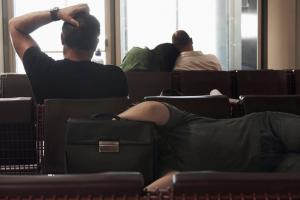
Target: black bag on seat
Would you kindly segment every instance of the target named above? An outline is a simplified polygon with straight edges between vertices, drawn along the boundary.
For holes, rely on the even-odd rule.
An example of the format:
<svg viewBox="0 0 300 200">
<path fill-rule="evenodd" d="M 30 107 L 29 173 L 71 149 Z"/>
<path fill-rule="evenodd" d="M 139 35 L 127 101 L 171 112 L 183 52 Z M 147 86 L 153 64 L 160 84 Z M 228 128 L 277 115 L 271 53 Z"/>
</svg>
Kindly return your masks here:
<svg viewBox="0 0 300 200">
<path fill-rule="evenodd" d="M 156 172 L 157 160 L 155 143 L 156 129 L 154 124 L 145 122 L 123 120 L 116 116 L 105 115 L 101 114 L 95 116 L 90 119 L 77 119 L 71 118 L 67 120 L 66 135 L 66 171 L 69 173 L 88 173 L 112 171 L 136 171 L 140 172 L 144 175 L 145 183 L 149 183 L 156 178 Z M 112 120 L 113 117 L 117 120 Z"/>
</svg>

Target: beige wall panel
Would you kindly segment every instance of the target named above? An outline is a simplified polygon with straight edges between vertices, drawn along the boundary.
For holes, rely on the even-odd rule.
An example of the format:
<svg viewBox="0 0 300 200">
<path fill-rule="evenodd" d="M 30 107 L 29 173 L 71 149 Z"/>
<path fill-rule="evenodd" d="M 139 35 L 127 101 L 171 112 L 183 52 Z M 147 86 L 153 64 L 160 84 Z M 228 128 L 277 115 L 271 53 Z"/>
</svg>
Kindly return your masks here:
<svg viewBox="0 0 300 200">
<path fill-rule="evenodd" d="M 300 1 L 298 1 L 300 0 L 296 1 L 296 10 L 297 8 L 296 13 L 296 56 L 295 54 L 296 58 L 296 69 L 300 69 Z"/>
<path fill-rule="evenodd" d="M 268 3 L 268 69 L 291 69 L 295 68 L 296 62 L 296 4 L 296 0 L 269 0 Z"/>
</svg>

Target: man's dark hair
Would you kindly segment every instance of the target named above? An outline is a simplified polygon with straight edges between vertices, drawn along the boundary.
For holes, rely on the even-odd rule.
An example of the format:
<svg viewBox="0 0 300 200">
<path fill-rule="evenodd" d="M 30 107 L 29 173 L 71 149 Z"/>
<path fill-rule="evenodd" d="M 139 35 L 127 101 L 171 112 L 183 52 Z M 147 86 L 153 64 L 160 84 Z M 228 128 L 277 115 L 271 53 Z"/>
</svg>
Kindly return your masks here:
<svg viewBox="0 0 300 200">
<path fill-rule="evenodd" d="M 93 16 L 87 13 L 77 13 L 73 18 L 79 22 L 79 27 L 76 27 L 66 22 L 64 23 L 62 28 L 63 36 L 63 40 L 64 44 L 71 48 L 78 50 L 90 51 L 94 51 L 95 50 L 98 43 L 98 37 L 100 34 L 100 24 L 97 19 Z"/>
<path fill-rule="evenodd" d="M 159 63 L 158 63 L 160 67 L 160 71 L 171 71 L 174 69 L 176 60 L 180 52 L 179 51 L 173 44 L 169 43 L 162 43 L 164 44 L 160 44 L 153 49 L 152 52 L 153 52 L 155 57 Z"/>
<path fill-rule="evenodd" d="M 184 48 L 185 46 L 191 42 L 191 39 L 189 35 L 183 30 L 179 30 L 175 32 L 172 37 L 172 43 L 180 50 Z"/>
</svg>

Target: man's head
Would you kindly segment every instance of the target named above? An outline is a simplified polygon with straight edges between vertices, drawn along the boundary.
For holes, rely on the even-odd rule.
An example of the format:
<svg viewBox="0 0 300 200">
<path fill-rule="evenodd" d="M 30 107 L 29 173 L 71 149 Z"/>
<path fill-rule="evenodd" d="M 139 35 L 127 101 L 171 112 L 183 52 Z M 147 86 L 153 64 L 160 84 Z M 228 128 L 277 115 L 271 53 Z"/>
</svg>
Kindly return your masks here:
<svg viewBox="0 0 300 200">
<path fill-rule="evenodd" d="M 159 66 L 161 66 L 160 71 L 172 71 L 175 65 L 176 60 L 180 52 L 178 50 L 173 44 L 169 43 L 162 43 L 164 44 L 160 44 L 153 49 L 152 52 L 154 53 L 155 59 L 159 62 Z"/>
<path fill-rule="evenodd" d="M 193 51 L 193 43 L 192 39 L 186 32 L 182 30 L 179 30 L 175 32 L 172 37 L 172 42 L 181 52 L 184 51 Z"/>
<path fill-rule="evenodd" d="M 98 42 L 98 38 L 100 34 L 100 25 L 97 19 L 93 16 L 87 13 L 81 12 L 83 13 L 77 13 L 74 17 L 75 20 L 79 22 L 79 27 L 74 26 L 69 23 L 65 22 L 63 25 L 62 30 L 62 44 L 66 47 L 77 51 L 94 52 L 97 46 Z"/>
</svg>

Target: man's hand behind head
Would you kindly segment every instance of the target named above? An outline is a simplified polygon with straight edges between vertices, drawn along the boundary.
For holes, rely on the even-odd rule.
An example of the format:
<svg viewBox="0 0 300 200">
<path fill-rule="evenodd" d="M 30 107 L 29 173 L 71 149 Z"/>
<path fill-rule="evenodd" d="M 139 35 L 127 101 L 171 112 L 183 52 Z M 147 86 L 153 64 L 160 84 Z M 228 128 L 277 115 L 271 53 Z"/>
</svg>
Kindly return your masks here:
<svg viewBox="0 0 300 200">
<path fill-rule="evenodd" d="M 77 5 L 66 7 L 59 10 L 58 15 L 60 19 L 73 25 L 77 27 L 79 27 L 79 22 L 76 21 L 73 17 L 78 13 L 84 12 L 89 13 L 89 8 L 87 4 L 77 4 Z"/>
</svg>

